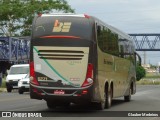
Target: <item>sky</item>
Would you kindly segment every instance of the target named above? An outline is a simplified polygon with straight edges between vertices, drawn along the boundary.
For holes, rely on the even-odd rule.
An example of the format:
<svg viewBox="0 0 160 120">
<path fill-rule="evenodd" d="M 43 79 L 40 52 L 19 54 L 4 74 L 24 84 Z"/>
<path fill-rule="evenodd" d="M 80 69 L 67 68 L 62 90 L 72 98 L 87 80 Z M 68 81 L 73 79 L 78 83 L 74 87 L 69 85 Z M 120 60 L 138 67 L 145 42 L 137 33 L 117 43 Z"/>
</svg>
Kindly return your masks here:
<svg viewBox="0 0 160 120">
<path fill-rule="evenodd" d="M 160 8 L 160 0 L 66 0 L 70 6 L 74 9 L 77 14 L 82 14 L 84 13 L 98 18 L 106 23 L 111 25 L 125 32 L 126 33 L 160 33 L 160 12 L 159 14 Z M 160 62 L 160 51 L 156 52 L 146 52 L 146 63 L 156 65 Z M 140 56 L 141 54 L 142 60 L 144 57 L 144 52 L 139 52 Z"/>
</svg>

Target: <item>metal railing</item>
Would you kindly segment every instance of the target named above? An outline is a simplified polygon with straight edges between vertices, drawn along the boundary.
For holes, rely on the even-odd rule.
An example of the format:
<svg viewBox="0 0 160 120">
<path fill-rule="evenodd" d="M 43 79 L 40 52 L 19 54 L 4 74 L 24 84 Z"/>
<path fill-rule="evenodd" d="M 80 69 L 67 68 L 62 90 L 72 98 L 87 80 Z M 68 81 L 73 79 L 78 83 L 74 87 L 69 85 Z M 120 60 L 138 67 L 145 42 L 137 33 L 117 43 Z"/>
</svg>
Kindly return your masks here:
<svg viewBox="0 0 160 120">
<path fill-rule="evenodd" d="M 30 42 L 30 40 L 29 39 L 25 39 L 24 37 L 24 39 L 11 37 L 0 37 L 0 61 L 13 61 L 18 62 L 22 61 L 29 60 Z"/>
</svg>

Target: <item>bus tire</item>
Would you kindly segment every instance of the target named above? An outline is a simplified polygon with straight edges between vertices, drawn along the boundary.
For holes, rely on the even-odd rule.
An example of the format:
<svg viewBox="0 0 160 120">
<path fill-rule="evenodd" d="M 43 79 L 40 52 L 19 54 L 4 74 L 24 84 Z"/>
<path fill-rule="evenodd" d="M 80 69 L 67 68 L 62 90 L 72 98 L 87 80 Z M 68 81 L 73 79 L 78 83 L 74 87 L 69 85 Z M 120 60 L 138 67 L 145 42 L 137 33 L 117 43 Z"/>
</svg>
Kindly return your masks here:
<svg viewBox="0 0 160 120">
<path fill-rule="evenodd" d="M 112 89 L 109 89 L 111 90 L 107 92 L 106 90 L 107 94 L 106 99 L 105 109 L 106 107 L 107 109 L 111 107 L 112 101 Z"/>
<path fill-rule="evenodd" d="M 104 93 L 104 98 L 105 98 L 103 102 L 102 100 L 99 104 L 98 102 L 98 110 L 104 110 L 106 107 L 107 109 L 111 107 L 112 99 L 112 90 L 111 88 L 109 92 L 107 88 Z"/>
<path fill-rule="evenodd" d="M 131 91 L 132 91 L 130 87 L 129 91 L 129 95 L 125 96 L 124 97 L 124 101 L 127 102 L 131 101 Z"/>
<path fill-rule="evenodd" d="M 55 101 L 46 101 L 47 105 L 47 106 L 49 109 L 53 109 L 57 107 L 56 106 L 54 102 Z"/>
</svg>

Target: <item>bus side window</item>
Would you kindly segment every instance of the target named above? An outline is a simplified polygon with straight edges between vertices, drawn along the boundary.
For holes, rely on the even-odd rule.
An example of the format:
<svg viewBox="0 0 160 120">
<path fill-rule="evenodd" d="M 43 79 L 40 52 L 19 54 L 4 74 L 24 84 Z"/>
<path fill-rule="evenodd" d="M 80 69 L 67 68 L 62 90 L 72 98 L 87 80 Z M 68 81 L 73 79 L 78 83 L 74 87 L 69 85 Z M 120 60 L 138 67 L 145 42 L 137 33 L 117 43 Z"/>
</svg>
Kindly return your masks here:
<svg viewBox="0 0 160 120">
<path fill-rule="evenodd" d="M 118 35 L 114 33 L 109 29 L 105 29 L 107 30 L 103 30 L 103 34 L 104 46 L 104 52 L 117 56 L 119 56 L 119 52 L 118 39 Z"/>
<path fill-rule="evenodd" d="M 97 29 L 97 33 L 98 45 L 101 50 L 102 51 L 109 54 L 117 56 L 119 56 L 119 52 L 118 39 L 118 35 L 112 32 L 111 30 L 104 26 L 99 26 L 98 24 Z"/>
<path fill-rule="evenodd" d="M 101 29 L 102 29 L 100 25 L 97 25 L 97 36 L 98 44 L 99 48 L 103 51 L 103 34 Z"/>
<path fill-rule="evenodd" d="M 122 45 L 120 45 L 120 57 L 124 58 L 124 46 Z"/>
<path fill-rule="evenodd" d="M 97 28 L 97 36 L 99 36 L 101 32 L 101 26 L 98 25 Z"/>
</svg>

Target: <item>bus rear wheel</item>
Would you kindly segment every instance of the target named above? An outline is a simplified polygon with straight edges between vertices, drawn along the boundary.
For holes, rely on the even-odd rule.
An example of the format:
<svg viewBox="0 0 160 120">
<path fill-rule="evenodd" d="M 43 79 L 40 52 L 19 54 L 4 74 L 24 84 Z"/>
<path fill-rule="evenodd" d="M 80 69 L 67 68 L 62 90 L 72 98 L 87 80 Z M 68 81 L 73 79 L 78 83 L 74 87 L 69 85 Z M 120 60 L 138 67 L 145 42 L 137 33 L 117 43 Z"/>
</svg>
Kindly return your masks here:
<svg viewBox="0 0 160 120">
<path fill-rule="evenodd" d="M 112 90 L 111 88 L 109 92 L 107 88 L 104 93 L 104 97 L 105 99 L 99 103 L 98 104 L 98 109 L 100 110 L 104 110 L 106 107 L 107 109 L 111 107 L 112 99 Z"/>
<path fill-rule="evenodd" d="M 109 89 L 111 90 L 107 92 L 106 101 L 105 107 L 107 108 L 107 109 L 111 107 L 112 99 L 112 89 Z"/>
<path fill-rule="evenodd" d="M 124 101 L 128 102 L 131 101 L 131 93 L 132 91 L 130 87 L 129 91 L 129 95 L 125 96 L 124 97 Z"/>
</svg>

